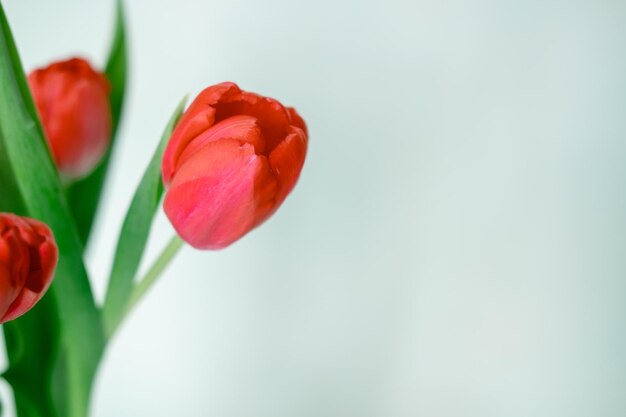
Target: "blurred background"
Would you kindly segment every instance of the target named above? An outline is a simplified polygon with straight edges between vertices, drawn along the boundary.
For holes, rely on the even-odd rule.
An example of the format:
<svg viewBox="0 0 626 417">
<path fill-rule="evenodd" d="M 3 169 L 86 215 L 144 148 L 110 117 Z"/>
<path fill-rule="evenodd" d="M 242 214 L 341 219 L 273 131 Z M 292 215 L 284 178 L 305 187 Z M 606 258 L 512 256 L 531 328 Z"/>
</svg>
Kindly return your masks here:
<svg viewBox="0 0 626 417">
<path fill-rule="evenodd" d="M 223 252 L 199 252 L 186 247 L 111 345 L 96 384 L 93 416 L 350 417 L 492 417 L 626 416 L 626 2 L 615 0 L 470 0 L 267 0 L 263 1 L 127 0 L 131 74 L 121 140 L 88 264 L 97 298 L 102 300 L 116 237 L 129 201 L 170 114 L 182 96 L 226 79 L 296 107 L 310 125 L 310 150 L 300 183 L 281 210 L 266 224 Z M 112 32 L 113 0 L 3 0 L 26 70 L 77 54 L 103 66 Z M 147 255 L 151 261 L 173 232 L 163 215 L 159 216 Z"/>
</svg>

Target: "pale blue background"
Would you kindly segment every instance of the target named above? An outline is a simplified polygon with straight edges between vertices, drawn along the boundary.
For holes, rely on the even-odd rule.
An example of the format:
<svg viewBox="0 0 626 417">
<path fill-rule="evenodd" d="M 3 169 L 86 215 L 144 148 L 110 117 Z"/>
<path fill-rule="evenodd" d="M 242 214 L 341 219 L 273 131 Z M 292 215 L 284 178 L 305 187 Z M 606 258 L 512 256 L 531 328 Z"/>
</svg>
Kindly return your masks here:
<svg viewBox="0 0 626 417">
<path fill-rule="evenodd" d="M 93 416 L 280 417 L 577 417 L 626 415 L 626 3 L 622 1 L 370 0 L 264 1 L 128 0 L 132 64 L 128 106 L 107 205 L 89 261 L 98 298 L 102 298 L 113 246 L 125 208 L 171 111 L 182 96 L 222 80 L 235 80 L 243 88 L 273 96 L 298 108 L 311 127 L 310 153 L 300 184 L 279 213 L 264 226 L 222 253 L 204 253 L 186 249 L 113 343 L 101 371 L 94 396 Z M 77 52 L 103 64 L 111 31 L 112 2 L 76 0 L 3 0 L 27 69 Z M 152 258 L 172 231 L 161 215 L 149 250 Z"/>
</svg>

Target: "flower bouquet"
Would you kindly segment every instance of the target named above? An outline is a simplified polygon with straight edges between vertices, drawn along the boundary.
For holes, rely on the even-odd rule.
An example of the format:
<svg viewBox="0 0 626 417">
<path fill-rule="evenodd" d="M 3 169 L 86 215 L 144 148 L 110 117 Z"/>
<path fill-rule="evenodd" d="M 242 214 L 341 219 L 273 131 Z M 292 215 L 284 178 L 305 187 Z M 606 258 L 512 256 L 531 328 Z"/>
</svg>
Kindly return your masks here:
<svg viewBox="0 0 626 417">
<path fill-rule="evenodd" d="M 116 141 L 116 134 L 123 110 L 128 59 L 122 3 L 118 1 L 112 48 L 105 69 L 101 72 L 83 58 L 66 59 L 25 74 L 4 11 L 0 4 L 0 314 L 9 365 L 3 376 L 12 386 L 18 417 L 83 417 L 88 415 L 92 385 L 107 345 L 127 315 L 144 296 L 185 242 L 197 249 L 223 249 L 269 218 L 279 208 L 295 185 L 305 160 L 308 140 L 306 124 L 296 111 L 273 99 L 243 90 L 229 82 L 207 87 L 185 108 L 185 99 L 177 107 L 168 123 L 134 194 L 120 232 L 103 305 L 95 303 L 82 255 L 88 244 Z M 142 278 L 137 275 L 150 233 L 152 221 L 163 200 L 163 209 L 177 233 Z"/>
</svg>

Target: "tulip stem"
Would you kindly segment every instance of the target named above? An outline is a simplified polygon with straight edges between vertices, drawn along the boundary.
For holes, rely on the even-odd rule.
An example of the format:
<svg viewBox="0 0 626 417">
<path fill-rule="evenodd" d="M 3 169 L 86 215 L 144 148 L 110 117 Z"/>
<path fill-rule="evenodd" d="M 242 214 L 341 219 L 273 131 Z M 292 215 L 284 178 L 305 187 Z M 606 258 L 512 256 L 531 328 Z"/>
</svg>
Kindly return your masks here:
<svg viewBox="0 0 626 417">
<path fill-rule="evenodd" d="M 150 268 L 146 274 L 135 287 L 132 293 L 125 313 L 128 314 L 146 294 L 169 264 L 174 257 L 185 243 L 178 235 L 174 235 Z"/>
</svg>

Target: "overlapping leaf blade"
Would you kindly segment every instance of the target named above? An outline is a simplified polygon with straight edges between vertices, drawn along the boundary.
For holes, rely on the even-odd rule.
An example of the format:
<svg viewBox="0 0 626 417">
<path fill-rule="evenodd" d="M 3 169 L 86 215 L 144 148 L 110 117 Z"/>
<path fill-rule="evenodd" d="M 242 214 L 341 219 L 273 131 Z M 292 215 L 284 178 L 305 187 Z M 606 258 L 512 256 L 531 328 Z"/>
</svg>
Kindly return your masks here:
<svg viewBox="0 0 626 417">
<path fill-rule="evenodd" d="M 3 325 L 9 365 L 9 369 L 2 375 L 11 384 L 16 400 L 17 412 L 20 417 L 57 416 L 57 409 L 50 394 L 53 384 L 53 376 L 59 348 L 58 315 L 53 296 L 49 293 L 26 315 L 17 320 Z M 21 215 L 27 215 L 27 213 L 12 172 L 2 138 L 0 136 L 0 212 L 9 212 Z"/>
<path fill-rule="evenodd" d="M 181 116 L 184 107 L 185 99 L 179 105 L 172 116 L 163 134 L 160 142 L 149 164 L 135 193 L 127 214 L 119 237 L 103 312 L 103 318 L 106 334 L 111 336 L 123 318 L 134 284 L 134 280 L 145 249 L 153 219 L 162 197 L 163 191 L 161 176 L 161 165 L 162 155 L 173 130 Z"/>
<path fill-rule="evenodd" d="M 25 210 L 22 199 L 11 168 L 3 141 L 3 139 L 0 130 L 0 212 L 25 213 Z"/>
<path fill-rule="evenodd" d="M 82 242 L 86 248 L 93 225 L 101 197 L 112 154 L 116 141 L 118 129 L 123 107 L 126 85 L 128 59 L 127 54 L 125 21 L 122 0 L 117 0 L 115 29 L 113 41 L 105 71 L 107 77 L 111 85 L 111 92 L 110 99 L 112 118 L 112 131 L 111 146 L 100 164 L 89 176 L 71 185 L 67 191 L 67 199 Z"/>
<path fill-rule="evenodd" d="M 62 381 L 55 381 L 54 373 L 57 362 L 60 345 L 57 310 L 53 295 L 49 293 L 27 314 L 15 321 L 3 324 L 4 330 L 9 367 L 4 376 L 13 388 L 18 416 L 23 417 L 53 417 L 59 415 L 59 404 L 55 403 L 52 394 L 55 384 Z"/>
<path fill-rule="evenodd" d="M 84 417 L 87 409 L 89 396 L 96 368 L 104 348 L 104 335 L 99 314 L 95 304 L 82 258 L 82 245 L 66 203 L 57 172 L 48 151 L 32 98 L 25 79 L 24 73 L 2 5 L 0 3 L 0 134 L 3 140 L 4 152 L 28 215 L 47 223 L 53 231 L 59 248 L 60 257 L 55 280 L 50 290 L 58 310 L 59 319 L 63 326 L 64 347 L 68 355 L 68 407 L 65 417 Z"/>
</svg>

